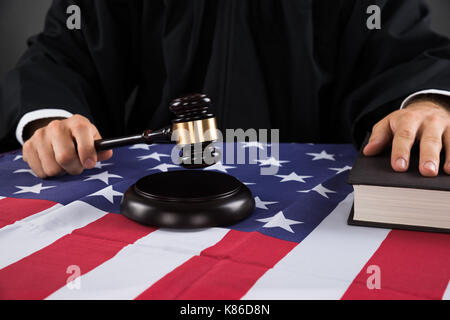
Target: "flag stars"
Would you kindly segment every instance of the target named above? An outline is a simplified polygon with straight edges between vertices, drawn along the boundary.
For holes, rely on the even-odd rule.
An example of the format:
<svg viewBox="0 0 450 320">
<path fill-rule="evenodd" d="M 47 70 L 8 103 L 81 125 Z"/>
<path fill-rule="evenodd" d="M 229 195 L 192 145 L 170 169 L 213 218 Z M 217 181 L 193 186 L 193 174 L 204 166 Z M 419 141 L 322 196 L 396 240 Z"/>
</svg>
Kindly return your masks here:
<svg viewBox="0 0 450 320">
<path fill-rule="evenodd" d="M 346 166 L 348 165 L 344 166 L 343 168 L 329 168 L 329 170 L 333 170 L 336 171 L 336 175 L 346 171 L 349 170 L 353 169 L 352 168 L 351 166 Z"/>
<path fill-rule="evenodd" d="M 271 205 L 279 202 L 275 202 L 263 201 L 257 196 L 253 199 L 255 200 L 255 204 L 256 208 L 258 208 L 268 210 L 267 205 Z"/>
<path fill-rule="evenodd" d="M 329 154 L 324 150 L 320 152 L 322 153 L 306 153 L 307 155 L 312 156 L 313 156 L 312 161 L 321 160 L 330 160 L 335 161 L 334 156 L 334 154 Z"/>
<path fill-rule="evenodd" d="M 147 169 L 147 171 L 156 170 L 158 170 L 162 172 L 167 172 L 169 168 L 175 168 L 179 166 L 171 164 L 163 163 L 159 165 L 152 168 Z"/>
<path fill-rule="evenodd" d="M 88 178 L 82 181 L 99 180 L 103 182 L 108 185 L 109 183 L 109 179 L 112 178 L 123 178 L 122 176 L 111 174 L 107 171 L 104 171 L 104 172 L 97 174 L 89 176 L 88 177 Z"/>
<path fill-rule="evenodd" d="M 149 150 L 150 146 L 154 146 L 157 144 L 148 145 L 150 144 L 134 144 L 133 146 L 129 147 L 130 150 L 137 149 Z"/>
<path fill-rule="evenodd" d="M 227 170 L 237 168 L 233 166 L 227 166 L 222 164 L 224 163 L 220 162 L 216 162 L 216 163 L 212 165 L 205 168 L 203 169 L 206 170 L 216 170 L 225 173 L 227 173 Z"/>
<path fill-rule="evenodd" d="M 104 167 L 113 165 L 113 163 L 105 163 L 97 162 L 94 167 L 94 168 L 101 169 Z"/>
<path fill-rule="evenodd" d="M 315 191 L 316 192 L 322 196 L 326 198 L 329 198 L 328 193 L 336 193 L 336 191 L 330 190 L 326 188 L 321 184 L 318 185 L 312 189 L 308 190 L 304 190 L 298 191 L 297 192 L 307 193 L 311 191 Z"/>
<path fill-rule="evenodd" d="M 12 173 L 28 173 L 34 176 L 34 177 L 38 177 L 37 176 L 31 169 L 19 169 L 17 170 L 16 170 Z"/>
<path fill-rule="evenodd" d="M 269 157 L 271 158 L 260 160 L 255 160 L 260 163 L 260 166 L 264 166 L 267 165 L 281 167 L 282 165 L 280 164 L 285 163 L 291 162 L 287 160 L 279 160 L 273 157 Z"/>
<path fill-rule="evenodd" d="M 143 156 L 139 156 L 137 157 L 139 160 L 154 159 L 158 161 L 161 161 L 161 157 L 170 157 L 170 155 L 165 154 L 161 154 L 157 152 L 153 152 L 152 154 Z"/>
<path fill-rule="evenodd" d="M 296 172 L 293 172 L 288 175 L 277 175 L 275 176 L 283 179 L 279 182 L 298 181 L 296 182 L 306 183 L 304 179 L 305 179 L 313 177 L 314 176 L 300 176 L 295 173 Z"/>
<path fill-rule="evenodd" d="M 258 219 L 256 220 L 260 222 L 265 222 L 265 224 L 261 227 L 266 228 L 274 228 L 278 227 L 283 229 L 289 232 L 294 233 L 293 228 L 292 230 L 291 225 L 300 224 L 304 222 L 302 222 L 286 218 L 281 210 L 278 213 L 273 216 L 268 218 Z"/>
<path fill-rule="evenodd" d="M 252 141 L 248 142 L 243 142 L 242 144 L 242 148 L 248 148 L 255 147 L 259 149 L 264 150 L 264 144 L 258 141 Z"/>
<path fill-rule="evenodd" d="M 42 191 L 48 189 L 56 187 L 54 186 L 43 186 L 43 184 L 42 183 L 31 186 L 16 186 L 16 188 L 22 189 L 14 193 L 15 194 L 27 193 L 31 193 L 40 194 L 41 192 Z"/>
<path fill-rule="evenodd" d="M 111 203 L 113 204 L 114 202 L 114 196 L 122 196 L 123 194 L 123 193 L 113 190 L 113 186 L 109 186 L 105 188 L 98 191 L 94 193 L 89 195 L 89 197 L 96 196 L 102 196 Z"/>
</svg>

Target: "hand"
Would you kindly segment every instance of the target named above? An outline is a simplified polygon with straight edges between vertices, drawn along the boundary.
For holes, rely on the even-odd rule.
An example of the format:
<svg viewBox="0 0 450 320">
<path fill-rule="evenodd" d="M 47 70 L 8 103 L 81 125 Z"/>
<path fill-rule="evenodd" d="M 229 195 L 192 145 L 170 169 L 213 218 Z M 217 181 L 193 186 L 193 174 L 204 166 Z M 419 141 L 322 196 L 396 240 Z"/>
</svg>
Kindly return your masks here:
<svg viewBox="0 0 450 320">
<path fill-rule="evenodd" d="M 420 153 L 419 170 L 422 175 L 432 177 L 438 174 L 441 150 L 444 144 L 446 155 L 445 160 L 444 171 L 450 175 L 450 110 L 443 105 L 430 101 L 417 101 L 412 103 L 405 108 L 394 112 L 390 114 L 376 124 L 373 128 L 369 142 L 363 151 L 364 155 L 369 156 L 380 153 L 392 140 L 391 167 L 398 172 L 405 172 L 408 168 L 411 148 L 416 139 L 420 141 Z"/>
<path fill-rule="evenodd" d="M 94 146 L 94 140 L 102 139 L 96 127 L 86 118 L 80 115 L 75 115 L 67 119 L 61 120 L 53 120 L 35 130 L 31 137 L 23 144 L 23 160 L 28 163 L 35 174 L 41 178 L 45 178 L 62 174 L 66 172 L 73 175 L 80 174 L 85 169 L 90 169 L 94 167 L 97 161 L 103 161 L 109 159 L 112 155 L 112 150 L 104 151 L 97 153 Z"/>
</svg>

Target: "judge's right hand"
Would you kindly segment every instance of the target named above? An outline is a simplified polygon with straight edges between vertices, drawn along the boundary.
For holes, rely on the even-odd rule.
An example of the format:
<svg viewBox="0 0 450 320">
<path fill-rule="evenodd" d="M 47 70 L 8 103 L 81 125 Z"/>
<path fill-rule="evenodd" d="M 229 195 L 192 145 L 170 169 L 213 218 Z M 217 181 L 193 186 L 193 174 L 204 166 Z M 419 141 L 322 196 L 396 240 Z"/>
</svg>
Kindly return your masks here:
<svg viewBox="0 0 450 320">
<path fill-rule="evenodd" d="M 109 159 L 112 155 L 112 150 L 104 151 L 97 153 L 94 146 L 94 140 L 102 139 L 96 127 L 86 118 L 80 115 L 74 115 L 66 119 L 44 119 L 35 121 L 29 124 L 26 129 L 29 136 L 32 136 L 23 144 L 23 160 L 28 164 L 35 174 L 41 178 L 45 178 L 62 174 L 67 173 L 75 175 L 82 173 L 84 169 L 90 169 L 94 167 L 97 161 L 103 161 Z"/>
</svg>

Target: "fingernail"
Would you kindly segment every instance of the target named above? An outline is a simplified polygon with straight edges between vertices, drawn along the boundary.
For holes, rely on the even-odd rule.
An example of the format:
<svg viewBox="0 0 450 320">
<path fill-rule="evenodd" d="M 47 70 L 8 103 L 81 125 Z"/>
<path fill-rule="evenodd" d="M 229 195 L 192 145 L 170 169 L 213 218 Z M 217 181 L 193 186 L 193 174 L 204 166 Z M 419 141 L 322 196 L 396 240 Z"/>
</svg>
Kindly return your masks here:
<svg viewBox="0 0 450 320">
<path fill-rule="evenodd" d="M 435 163 L 431 161 L 427 161 L 424 165 L 424 168 L 430 171 L 434 172 L 436 171 L 436 167 Z"/>
<path fill-rule="evenodd" d="M 90 169 L 94 167 L 95 166 L 95 162 L 91 159 L 89 158 L 85 161 L 84 166 L 85 168 Z"/>
<path fill-rule="evenodd" d="M 405 169 L 407 168 L 407 164 L 406 160 L 402 158 L 398 158 L 396 161 L 396 166 L 401 169 Z"/>
</svg>

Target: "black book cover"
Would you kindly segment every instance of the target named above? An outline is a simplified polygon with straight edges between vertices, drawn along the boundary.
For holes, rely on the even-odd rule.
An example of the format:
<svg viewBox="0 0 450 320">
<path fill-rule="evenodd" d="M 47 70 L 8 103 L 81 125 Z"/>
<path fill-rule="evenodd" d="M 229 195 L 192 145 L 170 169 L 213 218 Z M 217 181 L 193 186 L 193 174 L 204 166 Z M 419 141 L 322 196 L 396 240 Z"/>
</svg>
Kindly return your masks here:
<svg viewBox="0 0 450 320">
<path fill-rule="evenodd" d="M 444 152 L 441 152 L 441 158 L 439 172 L 438 176 L 434 177 L 425 177 L 420 174 L 419 169 L 419 145 L 417 142 L 412 148 L 409 169 L 405 172 L 399 173 L 394 171 L 391 166 L 391 149 L 387 148 L 384 152 L 376 156 L 367 157 L 363 155 L 362 151 L 369 140 L 369 135 L 365 140 L 351 171 L 349 176 L 348 183 L 355 185 L 356 184 L 380 186 L 421 189 L 436 190 L 450 191 L 450 176 L 443 171 L 443 166 L 445 159 Z"/>
<path fill-rule="evenodd" d="M 412 148 L 409 168 L 406 172 L 398 173 L 393 170 L 390 163 L 391 149 L 387 148 L 384 152 L 376 156 L 371 157 L 367 157 L 363 155 L 362 151 L 369 140 L 370 134 L 368 134 L 363 144 L 351 171 L 348 180 L 348 184 L 354 184 L 392 187 L 450 191 L 450 176 L 445 173 L 442 168 L 445 161 L 444 152 L 441 152 L 441 159 L 438 177 L 425 177 L 421 175 L 418 168 L 419 160 L 419 146 L 416 142 Z M 450 229 L 404 225 L 362 221 L 354 220 L 354 208 L 353 205 L 348 220 L 348 224 L 353 225 L 371 227 L 377 227 L 395 229 L 402 229 L 418 231 L 450 233 Z"/>
</svg>

